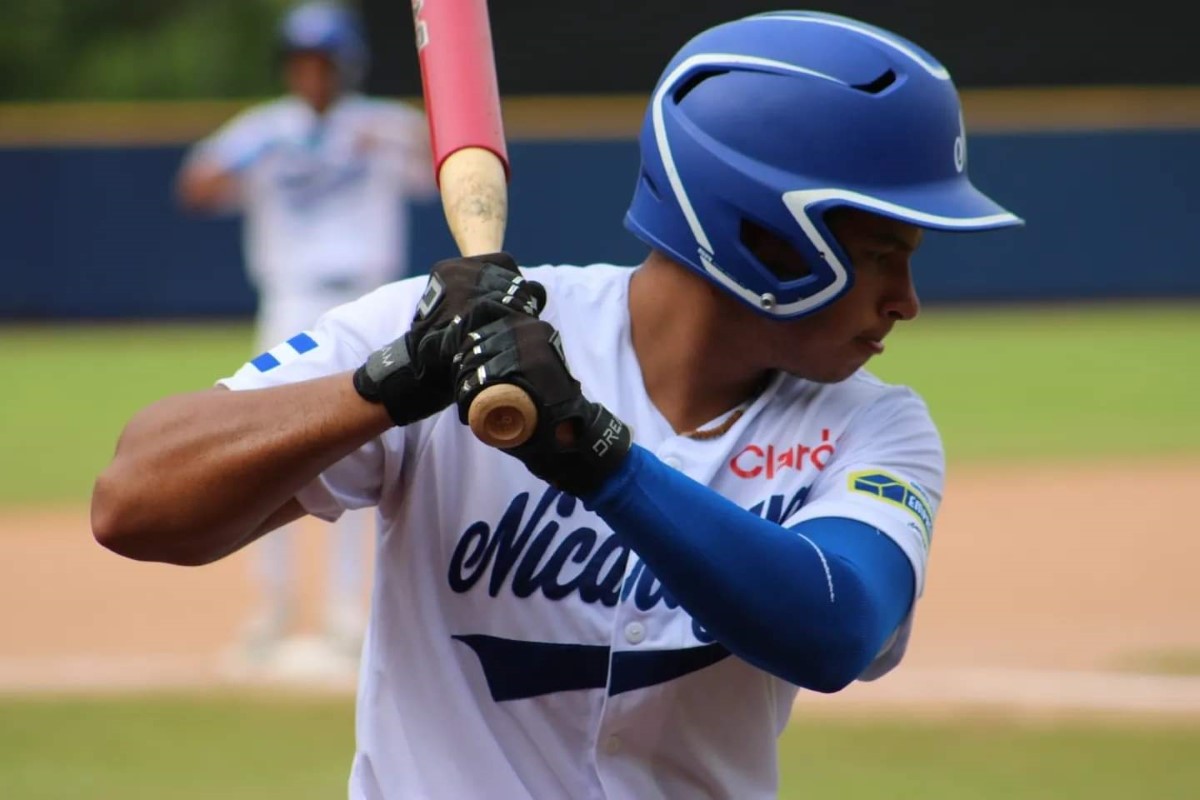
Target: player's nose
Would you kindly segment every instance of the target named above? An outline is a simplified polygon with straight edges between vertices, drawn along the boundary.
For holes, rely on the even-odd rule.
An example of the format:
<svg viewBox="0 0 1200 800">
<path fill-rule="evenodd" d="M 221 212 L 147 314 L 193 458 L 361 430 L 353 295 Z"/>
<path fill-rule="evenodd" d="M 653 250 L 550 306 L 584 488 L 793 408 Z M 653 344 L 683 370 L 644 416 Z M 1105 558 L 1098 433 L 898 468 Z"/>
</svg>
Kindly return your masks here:
<svg viewBox="0 0 1200 800">
<path fill-rule="evenodd" d="M 920 312 L 920 301 L 913 279 L 910 265 L 905 264 L 904 268 L 895 270 L 886 286 L 881 309 L 884 317 L 896 321 L 906 321 L 914 319 Z"/>
</svg>

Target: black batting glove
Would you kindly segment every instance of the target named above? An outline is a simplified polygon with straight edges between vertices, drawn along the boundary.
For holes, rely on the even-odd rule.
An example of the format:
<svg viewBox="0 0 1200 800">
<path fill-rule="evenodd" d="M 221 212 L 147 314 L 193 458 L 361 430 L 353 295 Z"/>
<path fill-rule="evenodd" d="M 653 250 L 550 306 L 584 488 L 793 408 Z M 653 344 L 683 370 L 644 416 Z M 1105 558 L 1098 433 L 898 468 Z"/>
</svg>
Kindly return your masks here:
<svg viewBox="0 0 1200 800">
<path fill-rule="evenodd" d="M 508 316 L 534 318 L 545 306 L 546 294 L 541 284 L 523 279 L 512 257 L 505 253 L 444 260 L 434 266 L 408 333 L 373 353 L 352 377 L 355 388 L 367 401 L 382 404 L 396 425 L 403 426 L 436 414 L 453 402 L 455 369 L 453 358 L 464 344 L 466 335 L 471 331 Z"/>
<path fill-rule="evenodd" d="M 568 368 L 557 331 L 550 324 L 530 316 L 507 316 L 470 333 L 460 358 L 456 382 L 456 401 L 461 422 L 466 423 L 471 402 L 487 386 L 504 383 L 516 384 L 527 393 L 538 411 L 536 430 L 527 442 L 504 451 L 520 459 L 534 475 L 577 498 L 596 491 L 625 458 L 632 444 L 631 429 L 602 405 L 588 401 Z"/>
</svg>

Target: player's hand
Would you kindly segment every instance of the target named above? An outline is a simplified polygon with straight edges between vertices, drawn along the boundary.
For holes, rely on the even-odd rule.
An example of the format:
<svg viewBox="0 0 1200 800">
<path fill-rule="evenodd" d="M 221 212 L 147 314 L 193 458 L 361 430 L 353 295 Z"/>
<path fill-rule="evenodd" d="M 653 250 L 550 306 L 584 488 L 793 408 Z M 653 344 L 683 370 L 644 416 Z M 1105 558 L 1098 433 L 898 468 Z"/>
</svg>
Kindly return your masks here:
<svg viewBox="0 0 1200 800">
<path fill-rule="evenodd" d="M 409 331 L 403 336 L 372 354 L 354 375 L 354 385 L 359 394 L 369 401 L 383 404 L 394 422 L 401 426 L 426 418 L 448 407 L 453 400 L 455 370 L 454 357 L 463 346 L 468 333 L 508 316 L 532 319 L 543 309 L 546 298 L 544 287 L 537 282 L 524 280 L 509 254 L 497 253 L 487 255 L 445 260 L 437 263 L 432 270 Z"/>
<path fill-rule="evenodd" d="M 538 411 L 536 430 L 527 442 L 504 451 L 520 459 L 534 475 L 570 494 L 581 497 L 597 490 L 608 476 L 621 464 L 632 444 L 630 428 L 600 404 L 587 401 L 566 362 L 557 331 L 550 324 L 530 316 L 508 316 L 471 333 L 458 364 L 455 399 L 461 421 L 466 425 L 471 401 L 486 387 L 501 383 L 513 383 L 526 391 Z"/>
</svg>

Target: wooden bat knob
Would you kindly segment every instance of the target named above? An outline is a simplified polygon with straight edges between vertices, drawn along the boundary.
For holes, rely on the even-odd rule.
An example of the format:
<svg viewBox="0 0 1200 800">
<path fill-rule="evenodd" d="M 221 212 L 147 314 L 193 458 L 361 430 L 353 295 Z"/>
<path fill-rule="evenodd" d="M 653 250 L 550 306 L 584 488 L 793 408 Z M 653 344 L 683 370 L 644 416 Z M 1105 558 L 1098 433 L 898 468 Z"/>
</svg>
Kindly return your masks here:
<svg viewBox="0 0 1200 800">
<path fill-rule="evenodd" d="M 532 435 L 537 425 L 537 410 L 532 401 L 522 389 L 512 384 L 501 384 L 488 387 L 478 394 L 471 403 L 468 413 L 468 423 L 476 437 L 485 444 L 504 449 L 515 447 L 525 443 Z"/>
</svg>

